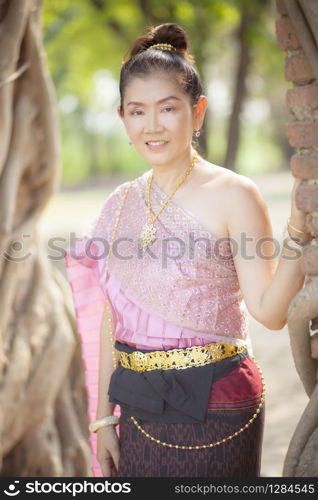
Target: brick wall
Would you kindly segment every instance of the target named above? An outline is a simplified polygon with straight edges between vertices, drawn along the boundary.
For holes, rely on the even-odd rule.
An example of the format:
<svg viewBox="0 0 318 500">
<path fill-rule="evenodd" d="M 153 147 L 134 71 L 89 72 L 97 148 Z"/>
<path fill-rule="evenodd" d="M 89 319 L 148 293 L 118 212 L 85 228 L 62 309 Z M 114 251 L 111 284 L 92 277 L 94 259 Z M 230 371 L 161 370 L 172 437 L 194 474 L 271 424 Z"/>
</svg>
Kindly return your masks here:
<svg viewBox="0 0 318 500">
<path fill-rule="evenodd" d="M 291 146 L 295 148 L 296 152 L 291 158 L 290 165 L 293 176 L 303 179 L 296 192 L 296 203 L 298 208 L 307 212 L 307 228 L 311 231 L 315 238 L 312 242 L 303 249 L 302 264 L 303 271 L 307 274 L 318 274 L 318 147 L 318 83 L 309 61 L 305 54 L 295 27 L 289 17 L 284 0 L 276 0 L 276 5 L 278 16 L 276 24 L 277 47 L 286 53 L 284 73 L 286 80 L 292 83 L 292 87 L 286 90 L 286 105 L 290 113 L 290 119 L 285 126 L 285 132 Z"/>
</svg>

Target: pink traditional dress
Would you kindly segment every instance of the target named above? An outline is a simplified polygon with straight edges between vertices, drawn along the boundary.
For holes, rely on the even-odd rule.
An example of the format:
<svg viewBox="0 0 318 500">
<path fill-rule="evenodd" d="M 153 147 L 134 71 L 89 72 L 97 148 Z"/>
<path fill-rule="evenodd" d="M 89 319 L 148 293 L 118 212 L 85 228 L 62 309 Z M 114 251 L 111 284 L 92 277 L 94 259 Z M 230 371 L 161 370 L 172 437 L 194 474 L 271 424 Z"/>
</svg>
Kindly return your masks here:
<svg viewBox="0 0 318 500">
<path fill-rule="evenodd" d="M 148 222 L 147 199 L 147 180 L 151 172 L 147 171 L 133 181 L 121 184 L 110 194 L 88 232 L 84 233 L 81 239 L 66 249 L 65 262 L 68 279 L 71 285 L 78 330 L 81 340 L 89 400 L 89 420 L 96 420 L 98 383 L 99 336 L 102 316 L 106 298 L 110 304 L 113 317 L 114 337 L 120 343 L 142 350 L 163 350 L 204 345 L 213 342 L 221 342 L 237 346 L 246 346 L 249 356 L 222 381 L 215 382 L 209 403 L 209 411 L 217 413 L 218 409 L 250 408 L 259 401 L 262 386 L 252 359 L 252 347 L 249 333 L 248 314 L 239 284 L 231 250 L 230 240 L 210 232 L 192 213 L 181 206 L 172 198 L 155 222 L 156 239 L 147 252 L 140 251 L 138 244 L 141 231 Z M 151 205 L 154 215 L 158 212 L 167 196 L 153 180 L 151 190 Z M 95 476 L 102 476 L 96 457 L 96 434 L 89 434 L 92 450 L 92 471 Z M 124 200 L 118 223 L 112 254 L 108 253 L 117 215 Z M 115 414 L 120 414 L 120 407 L 116 405 Z"/>
</svg>

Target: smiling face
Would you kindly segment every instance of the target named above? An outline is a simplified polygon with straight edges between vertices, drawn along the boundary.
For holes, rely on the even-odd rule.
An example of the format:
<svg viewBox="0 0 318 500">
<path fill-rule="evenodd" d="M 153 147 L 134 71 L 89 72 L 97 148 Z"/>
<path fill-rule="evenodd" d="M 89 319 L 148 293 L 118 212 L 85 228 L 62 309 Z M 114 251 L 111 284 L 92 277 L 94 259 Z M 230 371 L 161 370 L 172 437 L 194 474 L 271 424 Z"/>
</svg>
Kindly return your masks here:
<svg viewBox="0 0 318 500">
<path fill-rule="evenodd" d="M 124 123 L 128 135 L 139 153 L 152 165 L 163 165 L 177 161 L 190 150 L 193 130 L 201 126 L 203 119 L 202 113 L 197 113 L 190 100 L 190 96 L 184 93 L 176 80 L 172 76 L 157 73 L 145 78 L 135 77 L 130 81 L 126 88 L 123 103 L 123 117 L 118 108 L 118 112 Z"/>
</svg>

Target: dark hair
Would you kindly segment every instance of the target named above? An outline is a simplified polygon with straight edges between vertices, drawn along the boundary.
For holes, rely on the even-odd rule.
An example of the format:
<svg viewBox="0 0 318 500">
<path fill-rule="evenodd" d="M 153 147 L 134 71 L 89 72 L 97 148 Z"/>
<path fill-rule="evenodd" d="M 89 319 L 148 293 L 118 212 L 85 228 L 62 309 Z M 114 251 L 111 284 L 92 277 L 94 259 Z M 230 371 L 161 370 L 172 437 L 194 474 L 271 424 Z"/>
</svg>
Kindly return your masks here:
<svg viewBox="0 0 318 500">
<path fill-rule="evenodd" d="M 166 23 L 155 27 L 151 26 L 145 26 L 146 34 L 137 38 L 128 51 L 129 59 L 122 65 L 120 76 L 120 111 L 123 116 L 123 106 L 124 92 L 126 87 L 132 78 L 136 76 L 146 76 L 155 71 L 160 71 L 173 73 L 181 77 L 178 82 L 184 92 L 190 96 L 192 104 L 195 105 L 199 97 L 202 93 L 202 84 L 198 73 L 193 64 L 194 60 L 193 56 L 188 53 L 188 36 L 184 29 L 176 23 Z M 173 45 L 177 51 L 172 51 L 153 49 L 145 50 L 158 43 L 167 43 Z"/>
</svg>

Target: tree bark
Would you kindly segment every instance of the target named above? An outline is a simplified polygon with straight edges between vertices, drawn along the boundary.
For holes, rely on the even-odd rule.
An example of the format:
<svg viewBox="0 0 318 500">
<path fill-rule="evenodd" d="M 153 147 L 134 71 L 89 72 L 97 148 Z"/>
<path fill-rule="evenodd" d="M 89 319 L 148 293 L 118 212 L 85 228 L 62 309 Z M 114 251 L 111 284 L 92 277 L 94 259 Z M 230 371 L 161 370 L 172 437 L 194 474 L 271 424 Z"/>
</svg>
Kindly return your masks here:
<svg viewBox="0 0 318 500">
<path fill-rule="evenodd" d="M 300 142 L 294 143 L 288 135 L 290 145 L 299 147 L 297 153 L 292 158 L 291 167 L 297 167 L 296 161 L 301 160 L 302 168 L 292 172 L 302 181 L 296 192 L 296 203 L 298 208 L 307 212 L 307 226 L 313 237 L 312 241 L 305 246 L 302 253 L 301 264 L 303 272 L 307 274 L 304 288 L 295 296 L 289 307 L 287 320 L 292 353 L 297 372 L 310 399 L 295 430 L 289 445 L 284 462 L 283 471 L 283 477 L 317 477 L 318 463 L 316 450 L 318 441 L 318 351 L 317 346 L 318 336 L 313 333 L 312 329 L 318 326 L 318 294 L 317 255 L 315 251 L 318 236 L 317 215 L 315 207 L 316 192 L 303 189 L 317 183 L 317 176 L 314 170 L 310 171 L 310 161 L 316 150 L 316 143 L 307 148 Z M 297 59 L 300 54 L 310 71 L 303 66 L 298 67 L 298 72 L 288 74 L 288 80 L 292 81 L 294 85 L 293 91 L 298 98 L 298 102 L 290 105 L 293 121 L 302 127 L 306 116 L 306 123 L 314 124 L 316 117 L 316 112 L 315 108 L 299 98 L 303 86 L 313 87 L 317 84 L 318 72 L 317 41 L 317 27 L 318 15 L 317 2 L 295 0 L 281 1 L 277 3 L 277 8 L 283 19 L 290 22 L 296 35 L 299 45 L 292 48 L 286 42 L 291 33 L 277 32 L 278 40 L 287 53 L 286 59 L 287 65 L 291 58 Z"/>
<path fill-rule="evenodd" d="M 291 440 L 284 460 L 283 471 L 283 477 L 317 477 L 318 463 L 317 454 L 318 404 L 318 385 L 317 381 L 318 369 L 318 359 L 314 357 L 313 346 L 314 339 L 309 335 L 309 324 L 311 320 L 315 320 L 318 316 L 318 281 L 317 276 L 307 277 L 304 288 L 298 293 L 289 306 L 288 315 L 288 326 L 291 348 L 294 361 L 297 372 L 303 384 L 305 391 L 310 399 L 298 423 Z"/>
<path fill-rule="evenodd" d="M 0 262 L 0 333 L 1 369 L 0 404 L 1 408 L 0 429 L 1 436 L 0 451 L 1 476 L 91 476 L 88 426 L 87 403 L 83 365 L 74 317 L 71 293 L 65 279 L 49 262 L 37 231 L 37 220 L 59 183 L 59 140 L 54 93 L 48 72 L 41 37 L 41 0 L 2 0 L 0 7 L 0 228 L 1 235 L 0 244 L 2 258 Z"/>
</svg>

